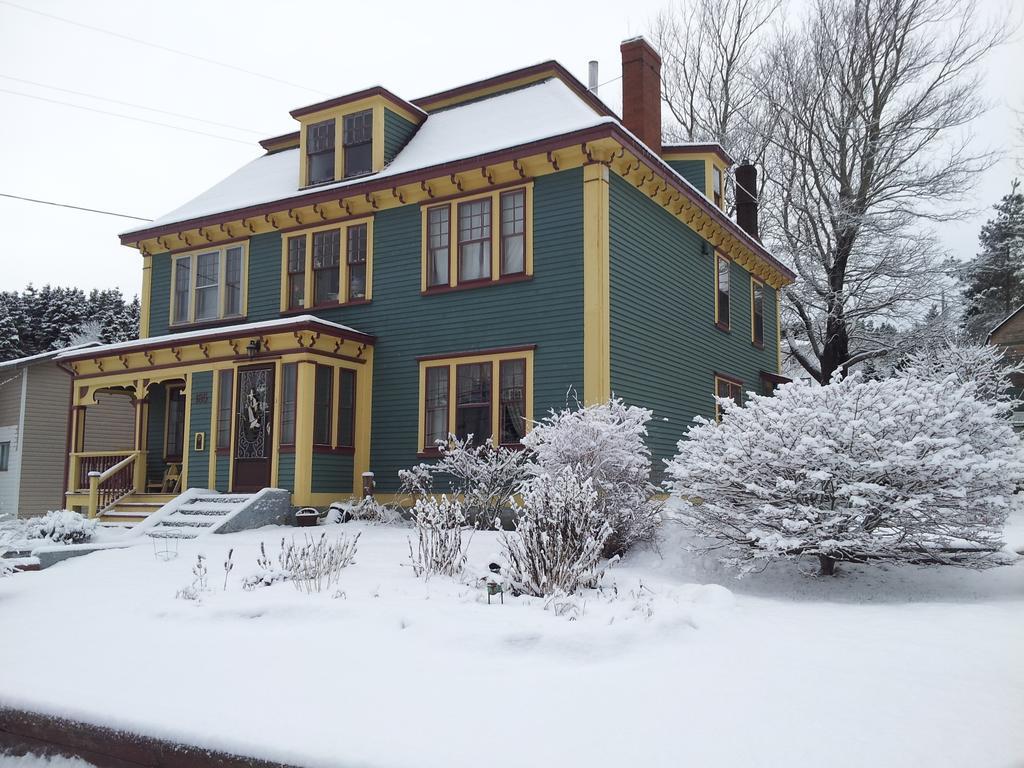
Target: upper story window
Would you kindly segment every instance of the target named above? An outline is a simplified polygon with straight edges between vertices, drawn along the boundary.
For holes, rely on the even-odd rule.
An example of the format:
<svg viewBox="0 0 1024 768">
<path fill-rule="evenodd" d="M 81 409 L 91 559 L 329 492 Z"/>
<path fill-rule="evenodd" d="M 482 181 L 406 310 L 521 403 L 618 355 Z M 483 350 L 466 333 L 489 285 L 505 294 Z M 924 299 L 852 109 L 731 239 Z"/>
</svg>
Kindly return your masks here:
<svg viewBox="0 0 1024 768">
<path fill-rule="evenodd" d="M 233 317 L 242 317 L 245 313 L 245 298 L 246 248 L 243 244 L 175 256 L 172 262 L 172 277 L 171 316 L 174 325 L 210 322 Z"/>
<path fill-rule="evenodd" d="M 344 117 L 344 177 L 347 178 L 372 172 L 373 109 L 368 109 Z"/>
<path fill-rule="evenodd" d="M 11 443 L 10 441 L 0 442 L 0 471 L 9 471 L 9 463 Z"/>
<path fill-rule="evenodd" d="M 307 126 L 306 132 L 307 184 L 315 184 L 333 181 L 335 177 L 335 119 L 330 119 Z"/>
<path fill-rule="evenodd" d="M 730 278 L 731 260 L 719 253 L 715 253 L 715 321 L 717 326 L 724 330 L 728 330 L 730 326 Z"/>
<path fill-rule="evenodd" d="M 356 222 L 322 226 L 312 230 L 287 236 L 283 245 L 283 254 L 281 311 L 298 310 L 367 301 L 372 297 L 372 219 Z"/>
<path fill-rule="evenodd" d="M 422 213 L 422 292 L 473 285 L 484 285 L 510 278 L 520 279 L 533 274 L 532 235 L 532 184 L 514 189 L 478 194 L 452 202 L 424 207 Z"/>
<path fill-rule="evenodd" d="M 751 337 L 752 343 L 762 348 L 764 344 L 764 284 L 759 280 L 751 276 Z"/>
<path fill-rule="evenodd" d="M 420 421 L 420 450 L 429 454 L 436 451 L 437 442 L 446 440 L 450 433 L 463 440 L 472 435 L 476 444 L 519 446 L 532 418 L 532 348 L 523 348 L 518 351 L 483 353 L 462 357 L 420 359 L 421 400 Z"/>
<path fill-rule="evenodd" d="M 717 166 L 712 166 L 712 189 L 713 201 L 718 208 L 723 208 L 724 195 L 723 174 L 721 168 Z"/>
</svg>

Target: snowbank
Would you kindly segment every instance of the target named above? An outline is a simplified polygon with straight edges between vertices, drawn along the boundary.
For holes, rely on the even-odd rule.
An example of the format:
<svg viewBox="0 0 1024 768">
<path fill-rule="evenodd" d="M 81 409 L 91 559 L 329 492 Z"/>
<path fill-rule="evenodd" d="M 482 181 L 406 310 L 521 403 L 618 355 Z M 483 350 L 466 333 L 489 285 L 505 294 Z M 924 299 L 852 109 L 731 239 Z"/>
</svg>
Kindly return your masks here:
<svg viewBox="0 0 1024 768">
<path fill-rule="evenodd" d="M 182 543 L 178 559 L 160 562 L 147 547 L 106 551 L 0 581 L 0 702 L 202 746 L 310 766 L 588 766 L 814 766 L 1007 766 L 1024 752 L 1019 726 L 1024 719 L 1024 582 L 1022 565 L 980 573 L 917 569 L 849 569 L 833 580 L 805 578 L 788 566 L 740 581 L 683 551 L 673 528 L 660 550 L 632 554 L 607 576 L 605 589 L 553 611 L 540 599 L 511 598 L 488 605 L 483 588 L 439 577 L 423 583 L 407 567 L 409 529 L 348 523 L 326 531 L 362 531 L 356 562 L 340 575 L 341 596 L 300 594 L 288 583 L 242 592 L 240 580 L 253 571 L 261 539 L 274 552 L 281 537 L 302 536 L 296 529 L 270 528 Z M 173 596 L 191 583 L 195 553 L 206 554 L 211 590 L 199 604 Z M 481 573 L 498 545 L 494 534 L 481 533 L 472 540 L 470 568 Z M 222 563 L 231 547 L 235 565 L 224 593 Z"/>
</svg>

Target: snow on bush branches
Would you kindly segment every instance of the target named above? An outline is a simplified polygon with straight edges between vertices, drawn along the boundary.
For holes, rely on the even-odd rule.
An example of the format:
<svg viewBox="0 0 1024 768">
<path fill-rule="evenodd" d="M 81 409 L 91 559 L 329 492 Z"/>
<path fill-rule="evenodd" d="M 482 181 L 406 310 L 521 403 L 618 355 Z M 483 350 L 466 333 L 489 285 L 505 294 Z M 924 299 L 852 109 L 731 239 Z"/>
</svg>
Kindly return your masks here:
<svg viewBox="0 0 1024 768">
<path fill-rule="evenodd" d="M 522 494 L 523 505 L 517 508 L 518 518 L 516 535 L 503 534 L 502 545 L 508 567 L 508 576 L 516 590 L 536 596 L 546 596 L 559 593 L 571 594 L 582 588 L 595 586 L 603 571 L 602 563 L 603 551 L 613 532 L 612 525 L 600 505 L 599 495 L 585 467 L 565 467 L 555 475 L 542 474 L 527 482 Z"/>
<path fill-rule="evenodd" d="M 900 377 L 868 382 L 855 375 L 827 386 L 792 384 L 780 387 L 774 397 L 751 395 L 743 408 L 722 399 L 725 416 L 720 424 L 700 419 L 678 445 L 679 453 L 668 465 L 669 489 L 687 504 L 682 517 L 696 532 L 713 540 L 724 561 L 747 572 L 779 559 L 810 555 L 819 557 L 822 573 L 831 574 L 836 561 L 881 561 L 980 566 L 993 565 L 1011 494 L 1024 477 L 1020 442 L 995 405 L 975 399 L 975 384 L 958 382 L 954 374 L 939 382 L 921 379 L 912 369 Z"/>
<path fill-rule="evenodd" d="M 973 382 L 975 398 L 994 404 L 1001 412 L 1012 411 L 1020 402 L 1013 394 L 1013 377 L 1024 374 L 1024 363 L 1010 363 L 999 348 L 989 345 L 980 346 L 962 345 L 949 342 L 938 347 L 921 350 L 910 355 L 899 369 L 906 375 L 931 381 L 944 382 L 949 378 L 954 385 L 966 385 Z"/>
<path fill-rule="evenodd" d="M 534 460 L 528 467 L 531 474 L 557 477 L 567 468 L 576 467 L 591 480 L 598 511 L 611 524 L 612 534 L 605 543 L 604 556 L 620 554 L 637 542 L 651 539 L 660 523 L 660 506 L 652 500 L 655 490 L 650 481 L 651 459 L 645 439 L 652 412 L 645 408 L 625 405 L 621 399 L 614 398 L 605 403 L 553 411 L 523 438 L 523 444 L 534 453 Z"/>
</svg>

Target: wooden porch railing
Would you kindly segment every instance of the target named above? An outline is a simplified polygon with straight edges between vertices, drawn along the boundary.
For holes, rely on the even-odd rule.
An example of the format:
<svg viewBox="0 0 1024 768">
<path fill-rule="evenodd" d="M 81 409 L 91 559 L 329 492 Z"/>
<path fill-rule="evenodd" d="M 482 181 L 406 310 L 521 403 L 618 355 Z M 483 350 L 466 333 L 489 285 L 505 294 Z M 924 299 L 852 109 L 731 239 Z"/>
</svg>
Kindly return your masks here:
<svg viewBox="0 0 1024 768">
<path fill-rule="evenodd" d="M 129 494 L 144 491 L 145 473 L 145 459 L 141 451 L 122 451 L 120 452 L 106 452 L 72 453 L 71 458 L 71 477 L 76 490 L 83 491 L 89 489 L 88 516 L 92 518 L 107 510 Z"/>
</svg>

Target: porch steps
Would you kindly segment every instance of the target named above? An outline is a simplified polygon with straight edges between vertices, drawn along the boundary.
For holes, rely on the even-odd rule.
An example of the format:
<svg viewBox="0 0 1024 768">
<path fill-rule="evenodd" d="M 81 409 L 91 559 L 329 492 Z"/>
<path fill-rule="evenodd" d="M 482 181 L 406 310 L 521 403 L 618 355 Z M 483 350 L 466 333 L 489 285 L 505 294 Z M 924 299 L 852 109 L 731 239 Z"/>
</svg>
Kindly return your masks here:
<svg viewBox="0 0 1024 768">
<path fill-rule="evenodd" d="M 116 503 L 112 509 L 100 514 L 100 524 L 105 527 L 129 527 L 145 520 L 176 497 L 170 494 L 131 494 L 123 500 Z"/>
<path fill-rule="evenodd" d="M 169 538 L 190 539 L 213 532 L 225 522 L 252 501 L 256 494 L 216 494 L 209 491 L 202 494 L 190 494 L 182 498 L 181 503 L 168 506 L 151 525 L 146 527 L 144 534 L 152 538 Z"/>
</svg>

